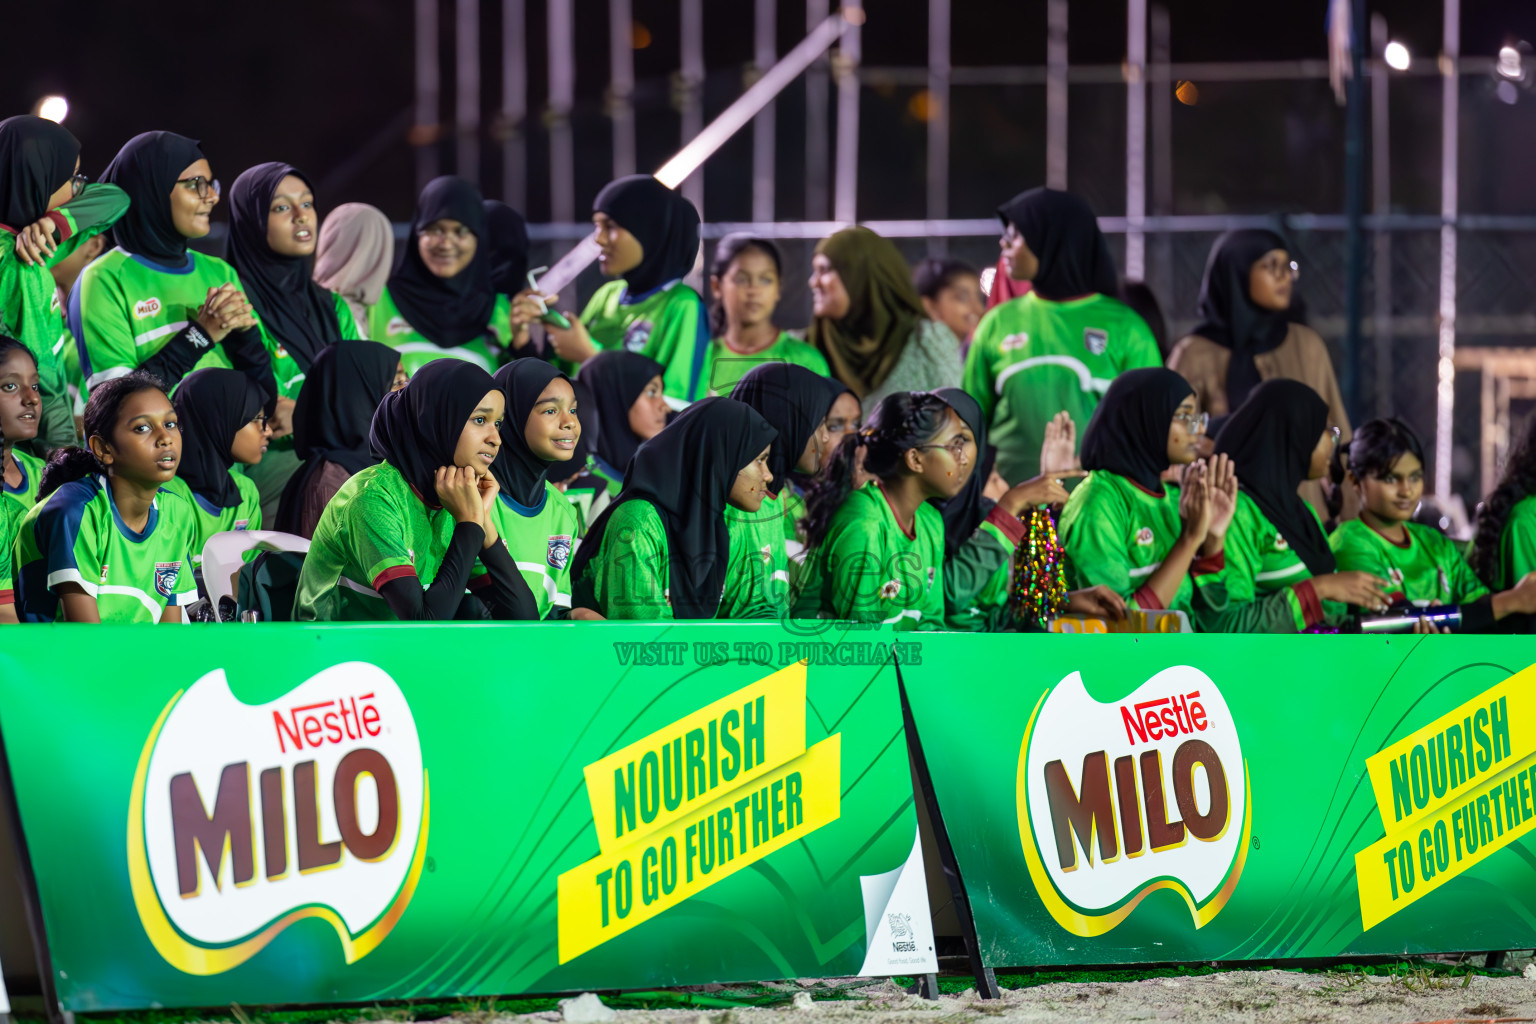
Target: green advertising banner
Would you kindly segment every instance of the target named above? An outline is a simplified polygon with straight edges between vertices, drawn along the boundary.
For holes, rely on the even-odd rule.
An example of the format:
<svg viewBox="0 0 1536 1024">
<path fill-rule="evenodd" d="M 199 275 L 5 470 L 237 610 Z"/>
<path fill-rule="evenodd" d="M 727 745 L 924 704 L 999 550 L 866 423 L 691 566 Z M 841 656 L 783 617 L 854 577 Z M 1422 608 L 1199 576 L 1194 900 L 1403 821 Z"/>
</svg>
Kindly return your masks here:
<svg viewBox="0 0 1536 1024">
<path fill-rule="evenodd" d="M 1526 948 L 1536 945 L 1536 667 L 1536 641 L 1516 637 L 1108 636 L 1081 638 L 925 635 L 919 665 L 898 661 L 925 759 L 970 902 L 982 959 L 989 966 L 1302 958 Z"/>
<path fill-rule="evenodd" d="M 40 901 L 53 977 L 63 1008 L 76 1011 L 247 1003 L 297 1003 L 628 988 L 791 977 L 928 973 L 937 969 L 890 634 L 794 637 L 775 624 L 300 627 L 277 624 L 159 630 L 125 627 L 43 627 L 9 631 L 0 653 L 0 727 Z"/>
</svg>

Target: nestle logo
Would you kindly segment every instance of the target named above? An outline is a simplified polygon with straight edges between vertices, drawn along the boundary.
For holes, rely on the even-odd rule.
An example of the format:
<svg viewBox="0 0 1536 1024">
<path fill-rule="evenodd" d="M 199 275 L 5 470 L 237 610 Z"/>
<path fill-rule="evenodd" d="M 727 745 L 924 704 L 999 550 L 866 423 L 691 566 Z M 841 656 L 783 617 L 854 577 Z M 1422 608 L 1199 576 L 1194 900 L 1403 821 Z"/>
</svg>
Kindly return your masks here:
<svg viewBox="0 0 1536 1024">
<path fill-rule="evenodd" d="M 137 319 L 142 319 L 156 315 L 161 311 L 162 306 L 160 301 L 156 296 L 137 302 L 134 307 L 133 314 Z"/>
<path fill-rule="evenodd" d="M 1128 707 L 1122 704 L 1119 709 L 1126 731 L 1128 742 L 1133 746 L 1138 742 L 1144 743 L 1207 730 L 1208 724 L 1204 707 L 1197 699 L 1201 693 L 1197 690 L 1186 694 L 1139 702 Z"/>
<path fill-rule="evenodd" d="M 371 692 L 360 696 L 296 706 L 290 709 L 286 721 L 281 711 L 272 711 L 275 728 L 281 751 L 286 752 L 289 741 L 298 750 L 381 735 L 380 714 L 373 702 L 375 694 Z"/>
</svg>

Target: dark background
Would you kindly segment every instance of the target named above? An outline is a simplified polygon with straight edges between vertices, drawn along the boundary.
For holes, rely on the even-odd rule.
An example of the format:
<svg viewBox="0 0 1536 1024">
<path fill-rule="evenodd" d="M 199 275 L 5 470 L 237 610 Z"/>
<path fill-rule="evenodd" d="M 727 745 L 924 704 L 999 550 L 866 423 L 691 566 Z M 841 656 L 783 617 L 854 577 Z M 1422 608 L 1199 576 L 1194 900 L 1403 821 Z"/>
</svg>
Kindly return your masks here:
<svg viewBox="0 0 1536 1024">
<path fill-rule="evenodd" d="M 259 160 L 287 159 L 330 185 L 321 207 L 353 199 L 377 204 L 397 220 L 409 219 L 416 183 L 415 160 L 403 130 L 413 94 L 413 6 L 399 0 L 310 0 L 300 5 L 194 4 L 164 0 L 22 4 L 11 0 L 3 14 L 10 57 L 0 64 L 0 92 L 7 112 L 26 112 L 43 93 L 63 93 L 73 105 L 66 124 L 83 140 L 85 171 L 98 174 L 122 142 L 139 131 L 162 128 L 198 137 L 223 182 Z M 1172 106 L 1175 213 L 1338 211 L 1343 207 L 1343 116 L 1325 79 L 1251 83 L 1201 83 L 1199 104 Z M 987 216 L 1000 200 L 1044 177 L 1044 88 L 955 87 L 952 133 L 951 216 Z M 1325 59 L 1325 0 L 1278 4 L 1169 0 L 1173 61 Z M 1464 211 L 1521 214 L 1536 209 L 1536 92 L 1512 106 L 1494 99 L 1492 81 L 1463 81 L 1461 167 Z M 913 87 L 873 84 L 863 92 L 859 215 L 871 219 L 923 215 L 925 127 L 912 110 Z M 1124 86 L 1077 84 L 1070 91 L 1069 181 L 1103 214 L 1124 212 Z M 1392 85 L 1393 207 L 1413 213 L 1439 210 L 1439 80 L 1432 76 L 1395 76 Z M 649 34 L 649 45 L 635 51 L 640 170 L 657 166 L 681 144 L 669 79 L 679 64 L 677 4 L 663 0 L 634 0 L 634 18 Z M 603 112 L 609 34 L 606 0 L 576 0 L 578 87 L 575 127 L 578 216 L 611 173 L 610 126 Z M 952 57 L 955 67 L 1044 63 L 1045 0 L 959 0 L 954 5 Z M 750 0 L 706 0 L 706 116 L 712 116 L 739 94 L 752 49 Z M 926 61 L 927 4 L 921 0 L 870 0 L 863 41 L 865 65 L 921 67 Z M 529 0 L 528 218 L 548 219 L 548 152 L 542 122 L 546 76 L 544 4 Z M 1125 56 L 1125 9 L 1116 0 L 1071 0 L 1069 50 L 1072 63 L 1116 64 Z M 1536 4 L 1519 0 L 1467 0 L 1462 20 L 1462 54 L 1491 57 L 1506 39 L 1536 38 Z M 744 132 L 712 160 L 706 171 L 706 220 L 750 219 L 750 132 Z M 803 216 L 804 88 L 796 83 L 779 102 L 778 217 Z M 500 193 L 501 149 L 490 135 L 500 92 L 500 4 L 482 5 L 482 105 L 487 120 L 480 177 L 491 197 Z M 1431 0 L 1386 0 L 1372 5 L 1417 58 L 1433 58 L 1441 44 L 1441 7 Z M 453 2 L 441 8 L 444 122 L 451 123 Z M 805 8 L 798 0 L 779 0 L 780 52 L 803 36 Z M 383 143 L 372 163 L 350 160 L 375 138 Z M 450 138 L 441 144 L 443 172 L 455 170 Z"/>
</svg>

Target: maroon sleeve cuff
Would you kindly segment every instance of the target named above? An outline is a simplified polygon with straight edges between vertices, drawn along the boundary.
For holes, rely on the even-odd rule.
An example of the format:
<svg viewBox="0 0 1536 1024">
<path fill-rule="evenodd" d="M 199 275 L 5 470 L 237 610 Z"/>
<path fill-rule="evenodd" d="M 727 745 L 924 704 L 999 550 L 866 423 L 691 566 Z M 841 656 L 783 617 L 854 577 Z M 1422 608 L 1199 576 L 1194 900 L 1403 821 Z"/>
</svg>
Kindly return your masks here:
<svg viewBox="0 0 1536 1024">
<path fill-rule="evenodd" d="M 1292 589 L 1300 601 L 1304 619 L 1307 628 L 1317 625 L 1324 621 L 1324 614 L 1321 601 L 1316 592 L 1311 580 L 1306 580 L 1293 585 Z"/>
<path fill-rule="evenodd" d="M 1225 554 L 1224 550 L 1212 556 L 1204 556 L 1196 559 L 1191 563 L 1190 572 L 1192 576 L 1208 575 L 1221 572 L 1225 566 Z"/>
<path fill-rule="evenodd" d="M 10 589 L 0 590 L 0 605 L 10 604 L 14 606 L 14 590 Z"/>
<path fill-rule="evenodd" d="M 1132 594 L 1132 599 L 1142 611 L 1164 610 L 1164 606 L 1154 589 L 1149 585 L 1143 585 Z"/>
<path fill-rule="evenodd" d="M 45 215 L 54 225 L 59 237 L 60 242 L 67 240 L 73 233 L 69 219 L 56 211 L 51 211 Z"/>
<path fill-rule="evenodd" d="M 384 585 L 396 579 L 417 576 L 413 565 L 398 565 L 386 569 L 378 574 L 372 583 L 372 588 L 376 591 L 380 591 Z"/>
<path fill-rule="evenodd" d="M 1026 535 L 1026 527 L 1022 520 L 1015 516 L 1010 516 L 999 507 L 995 505 L 984 520 L 991 523 L 1003 532 L 1016 549 L 1022 542 Z"/>
</svg>

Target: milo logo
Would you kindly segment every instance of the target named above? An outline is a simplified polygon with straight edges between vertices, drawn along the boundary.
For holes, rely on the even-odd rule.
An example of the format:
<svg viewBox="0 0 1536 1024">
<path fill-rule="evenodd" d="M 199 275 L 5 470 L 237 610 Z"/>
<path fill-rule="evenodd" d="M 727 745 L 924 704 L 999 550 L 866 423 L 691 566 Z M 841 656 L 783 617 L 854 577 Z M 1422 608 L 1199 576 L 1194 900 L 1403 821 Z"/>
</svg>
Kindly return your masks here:
<svg viewBox="0 0 1536 1024">
<path fill-rule="evenodd" d="M 1031 879 L 1052 917 L 1069 932 L 1087 937 L 1103 934 L 1121 923 L 1150 892 L 1165 887 L 1185 898 L 1197 929 L 1216 916 L 1234 891 L 1246 857 L 1251 816 L 1246 770 L 1237 731 L 1226 703 L 1212 679 L 1194 667 L 1178 666 L 1161 671 L 1123 699 L 1101 703 L 1088 694 L 1078 672 L 1063 679 L 1038 704 L 1021 746 L 1017 787 L 1020 834 Z"/>
<path fill-rule="evenodd" d="M 260 951 L 289 925 L 306 918 L 317 918 L 333 927 L 348 963 L 367 955 L 387 936 L 411 899 L 423 866 L 428 830 L 428 788 L 416 726 L 401 690 L 384 671 L 368 663 L 350 662 L 326 669 L 274 701 L 254 706 L 243 703 L 230 691 L 223 669 L 210 672 L 172 700 L 150 732 L 140 758 L 130 799 L 128 861 L 133 896 L 142 924 L 158 952 L 175 967 L 190 974 L 211 975 L 236 967 Z"/>
</svg>

